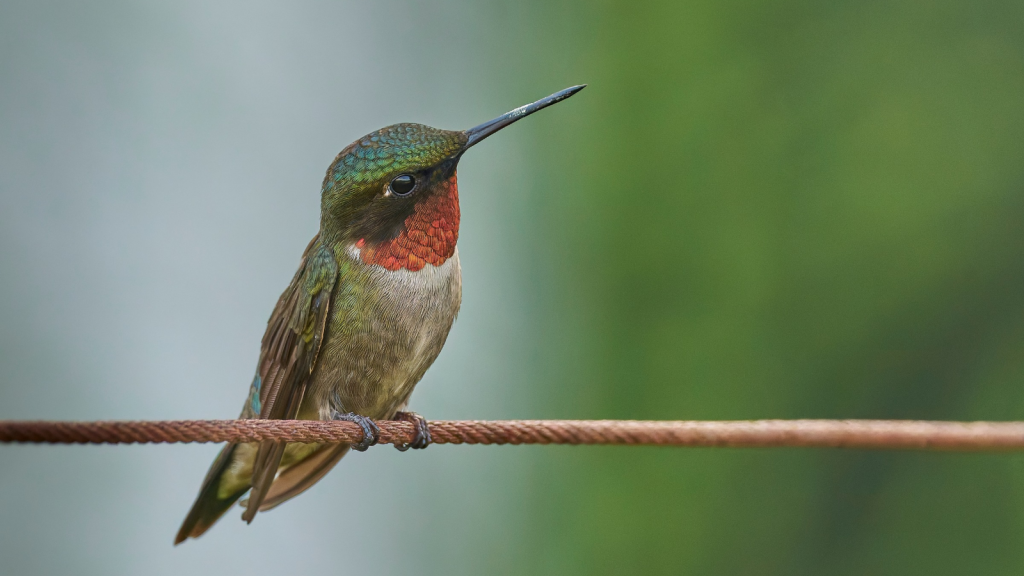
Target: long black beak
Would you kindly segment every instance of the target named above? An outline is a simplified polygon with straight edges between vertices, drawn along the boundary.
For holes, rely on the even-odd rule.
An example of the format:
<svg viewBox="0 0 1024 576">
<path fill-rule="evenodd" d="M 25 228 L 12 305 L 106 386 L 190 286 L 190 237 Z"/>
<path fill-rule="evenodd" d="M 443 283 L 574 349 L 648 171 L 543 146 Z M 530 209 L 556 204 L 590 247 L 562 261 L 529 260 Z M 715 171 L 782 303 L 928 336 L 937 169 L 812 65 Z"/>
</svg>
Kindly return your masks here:
<svg viewBox="0 0 1024 576">
<path fill-rule="evenodd" d="M 570 87 L 530 104 L 515 109 L 503 115 L 465 131 L 468 140 L 463 150 L 470 148 L 494 133 L 524 117 L 563 100 L 568 98 L 586 87 L 586 84 Z"/>
</svg>

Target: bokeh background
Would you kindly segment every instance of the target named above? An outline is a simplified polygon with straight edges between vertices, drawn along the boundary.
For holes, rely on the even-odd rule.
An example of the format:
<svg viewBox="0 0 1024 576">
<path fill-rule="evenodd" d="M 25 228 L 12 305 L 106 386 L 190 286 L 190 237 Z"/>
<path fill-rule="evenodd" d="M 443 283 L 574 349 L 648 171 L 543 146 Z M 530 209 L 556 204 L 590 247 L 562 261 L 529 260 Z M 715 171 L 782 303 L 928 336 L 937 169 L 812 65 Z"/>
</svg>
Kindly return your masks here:
<svg viewBox="0 0 1024 576">
<path fill-rule="evenodd" d="M 591 84 L 582 94 L 511 128 L 469 153 L 462 163 L 464 307 L 446 348 L 413 397 L 413 408 L 433 418 L 626 418 L 661 419 L 838 418 L 1024 419 L 1024 5 L 1018 2 L 442 2 L 4 2 L 0 6 L 0 418 L 232 418 L 247 390 L 267 316 L 318 225 L 319 183 L 336 151 L 366 132 L 399 121 L 465 128 L 574 83 Z M 173 548 L 170 543 L 217 449 L 214 445 L 135 447 L 0 446 L 0 570 L 5 574 L 527 574 L 1020 574 L 1024 569 L 1024 456 L 859 451 L 437 446 L 415 455 L 382 448 L 353 455 L 308 493 L 245 527 L 233 512 L 204 538 Z"/>
</svg>

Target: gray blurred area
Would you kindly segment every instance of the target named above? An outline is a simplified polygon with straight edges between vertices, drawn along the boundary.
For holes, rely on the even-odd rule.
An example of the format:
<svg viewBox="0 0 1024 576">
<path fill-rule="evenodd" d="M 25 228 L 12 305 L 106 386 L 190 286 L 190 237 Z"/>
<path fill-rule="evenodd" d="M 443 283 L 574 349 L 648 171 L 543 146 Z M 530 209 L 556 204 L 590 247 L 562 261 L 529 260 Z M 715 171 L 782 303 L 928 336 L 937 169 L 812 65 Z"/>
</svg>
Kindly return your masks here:
<svg viewBox="0 0 1024 576">
<path fill-rule="evenodd" d="M 567 86 L 589 82 L 589 89 L 475 147 L 460 164 L 464 306 L 445 349 L 412 398 L 412 408 L 433 419 L 546 418 L 724 419 L 779 418 L 892 418 L 1024 420 L 1024 12 L 1016 2 L 652 1 L 648 2 L 76 3 L 0 2 L 0 418 L 108 419 L 224 418 L 236 415 L 250 381 L 266 319 L 318 223 L 320 181 L 329 162 L 350 141 L 383 125 L 410 120 L 444 128 L 465 128 Z M 1012 575 L 1024 573 L 1024 456 L 810 450 L 685 450 L 632 447 L 435 447 L 405 455 L 386 447 L 351 456 L 309 492 L 245 526 L 233 512 L 203 538 L 173 548 L 171 541 L 217 449 L 214 445 L 94 447 L 0 446 L 0 574 L 515 574 Z"/>
<path fill-rule="evenodd" d="M 486 70 L 489 50 L 476 23 L 490 18 L 469 3 L 427 7 L 414 3 L 65 3 L 3 3 L 0 15 L 0 418 L 86 419 L 226 418 L 236 416 L 252 376 L 266 319 L 319 223 L 319 185 L 335 153 L 362 134 L 394 122 L 413 121 L 448 128 L 469 127 L 563 86 L 501 90 Z M 208 536 L 172 549 L 170 543 L 218 447 L 211 445 L 142 447 L 0 447 L 0 572 L 7 574 L 358 573 L 388 573 L 456 563 L 472 571 L 472 550 L 486 549 L 519 528 L 517 468 L 522 452 L 440 447 L 416 454 L 380 449 L 351 457 L 315 489 L 246 528 L 232 511 Z M 526 350 L 531 315 L 517 275 L 499 264 L 524 258 L 501 236 L 520 233 L 525 179 L 517 174 L 525 135 L 543 127 L 512 130 L 480 147 L 461 164 L 465 306 L 444 353 L 414 395 L 415 408 L 435 419 L 528 416 L 516 385 L 530 378 Z"/>
</svg>

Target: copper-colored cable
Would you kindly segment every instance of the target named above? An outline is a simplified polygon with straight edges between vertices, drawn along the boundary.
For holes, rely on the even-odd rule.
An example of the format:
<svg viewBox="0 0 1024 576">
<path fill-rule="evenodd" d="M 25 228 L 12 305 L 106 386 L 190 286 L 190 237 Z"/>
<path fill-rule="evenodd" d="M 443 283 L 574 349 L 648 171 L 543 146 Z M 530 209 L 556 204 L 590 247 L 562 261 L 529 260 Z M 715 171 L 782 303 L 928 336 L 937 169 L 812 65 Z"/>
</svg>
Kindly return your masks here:
<svg viewBox="0 0 1024 576">
<path fill-rule="evenodd" d="M 747 447 L 800 447 L 985 451 L 1024 449 L 1024 422 L 949 422 L 927 421 L 839 420 L 679 421 L 631 421 L 516 420 L 512 421 L 433 421 L 428 424 L 435 444 L 580 444 Z M 362 438 L 361 428 L 349 422 L 259 420 L 185 420 L 181 421 L 109 421 L 87 422 L 43 421 L 0 421 L 0 443 L 49 443 L 60 444 L 215 442 L 241 442 L 274 439 L 296 442 L 356 442 Z M 381 443 L 406 443 L 412 441 L 413 425 L 407 422 L 379 421 Z"/>
</svg>

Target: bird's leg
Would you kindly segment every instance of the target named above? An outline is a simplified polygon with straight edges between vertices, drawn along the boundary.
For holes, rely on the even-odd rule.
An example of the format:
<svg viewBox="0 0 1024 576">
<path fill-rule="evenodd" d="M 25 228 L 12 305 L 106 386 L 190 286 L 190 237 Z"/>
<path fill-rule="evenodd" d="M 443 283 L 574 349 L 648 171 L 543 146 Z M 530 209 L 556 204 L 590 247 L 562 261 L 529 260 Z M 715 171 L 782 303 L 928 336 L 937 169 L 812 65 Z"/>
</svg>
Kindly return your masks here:
<svg viewBox="0 0 1024 576">
<path fill-rule="evenodd" d="M 424 449 L 432 443 L 432 440 L 426 419 L 420 415 L 414 412 L 408 412 L 400 411 L 395 413 L 393 419 L 397 421 L 405 421 L 413 423 L 415 432 L 412 442 L 405 444 L 394 444 L 397 449 L 404 452 L 410 448 L 417 449 Z"/>
<path fill-rule="evenodd" d="M 369 447 L 377 444 L 379 440 L 380 430 L 373 420 L 367 417 L 352 412 L 342 413 L 335 410 L 331 418 L 336 421 L 344 421 L 353 422 L 359 425 L 363 432 L 363 438 L 357 443 L 351 445 L 352 449 L 359 451 L 366 451 Z"/>
</svg>

